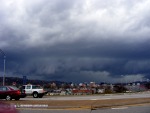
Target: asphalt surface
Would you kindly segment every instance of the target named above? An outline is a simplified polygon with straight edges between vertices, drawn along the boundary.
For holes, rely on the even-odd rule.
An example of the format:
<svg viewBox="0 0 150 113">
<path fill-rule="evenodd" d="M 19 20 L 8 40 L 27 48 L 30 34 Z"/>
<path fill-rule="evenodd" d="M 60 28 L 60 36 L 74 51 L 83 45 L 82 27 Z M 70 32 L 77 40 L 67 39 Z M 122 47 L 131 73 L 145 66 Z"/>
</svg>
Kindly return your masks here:
<svg viewBox="0 0 150 113">
<path fill-rule="evenodd" d="M 147 103 L 143 103 L 143 105 L 135 104 L 136 103 L 130 104 L 124 104 L 120 105 L 120 103 L 117 105 L 110 106 L 106 108 L 107 107 L 97 107 L 98 103 L 97 102 L 99 101 L 101 102 L 108 101 L 112 103 L 112 101 L 119 102 L 118 100 L 121 99 L 123 99 L 123 103 L 126 100 L 130 100 L 132 101 L 134 97 L 134 101 L 137 101 L 138 99 L 139 98 L 146 101 L 150 99 L 150 92 L 144 92 L 142 93 L 133 93 L 119 94 L 101 95 L 77 96 L 45 96 L 42 98 L 34 98 L 30 96 L 26 98 L 21 98 L 21 100 L 17 101 L 10 101 L 10 103 L 14 103 L 15 104 L 17 109 L 19 109 L 20 113 L 49 113 L 47 112 L 54 113 L 100 113 L 135 113 L 150 113 L 150 102 L 148 101 Z M 69 99 L 69 102 L 81 102 L 86 101 L 91 102 L 87 100 L 92 100 L 92 102 L 94 102 L 96 101 L 96 103 L 95 102 L 94 107 L 86 108 L 78 108 L 70 107 L 69 109 L 59 108 L 54 108 L 50 109 L 48 108 L 52 106 L 50 105 L 49 107 L 48 103 L 46 105 L 46 102 L 64 102 L 68 102 Z M 35 104 L 32 105 L 31 101 L 32 102 Z M 100 103 L 103 105 L 104 105 L 104 103 Z M 54 105 L 57 107 L 58 107 L 58 105 Z M 17 105 L 20 105 L 18 108 Z M 38 102 L 36 103 L 33 102 Z M 142 104 L 141 102 L 140 104 Z M 26 103 L 23 103 L 24 102 Z M 43 102 L 45 103 L 42 103 Z M 21 106 L 22 105 L 24 106 Z"/>
<path fill-rule="evenodd" d="M 95 95 L 85 96 L 87 95 L 81 96 L 45 96 L 42 98 L 32 98 L 34 97 L 23 98 L 20 100 L 100 100 L 115 99 L 122 99 L 137 98 L 150 98 L 150 92 L 144 92 L 142 93 L 133 93 L 117 94 L 111 94 L 101 95 L 97 95 L 93 96 Z"/>
<path fill-rule="evenodd" d="M 42 98 L 34 98 L 31 96 L 24 98 L 18 101 L 12 101 L 10 102 L 17 106 L 15 107 L 17 108 L 31 108 L 52 109 L 61 109 L 76 108 L 85 109 L 98 108 L 102 108 L 114 106 L 125 105 L 131 105 L 145 103 L 150 103 L 150 92 L 143 92 L 141 93 L 132 93 L 118 94 L 100 95 L 91 95 L 85 96 L 87 95 L 81 96 L 82 95 L 78 96 L 45 96 Z"/>
<path fill-rule="evenodd" d="M 20 110 L 20 113 L 150 113 L 150 105 L 139 105 L 141 106 L 137 105 L 139 106 L 126 106 L 116 107 L 104 109 L 87 110 L 45 110 L 39 109 L 41 110 L 37 109 L 39 110 L 33 109 L 28 109 L 28 110 L 26 109 Z"/>
</svg>

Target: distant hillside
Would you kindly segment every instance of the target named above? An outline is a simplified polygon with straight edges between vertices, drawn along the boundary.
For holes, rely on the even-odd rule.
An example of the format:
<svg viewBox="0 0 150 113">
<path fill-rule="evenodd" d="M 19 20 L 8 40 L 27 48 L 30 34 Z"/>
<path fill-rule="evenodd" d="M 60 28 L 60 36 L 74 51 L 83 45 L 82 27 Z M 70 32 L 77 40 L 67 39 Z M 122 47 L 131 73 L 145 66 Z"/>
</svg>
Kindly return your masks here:
<svg viewBox="0 0 150 113">
<path fill-rule="evenodd" d="M 5 85 L 10 85 L 14 84 L 19 85 L 23 85 L 23 78 L 15 77 L 6 77 L 5 80 Z M 49 81 L 39 80 L 31 80 L 27 79 L 26 82 L 26 84 L 30 84 L 28 83 L 32 84 L 41 85 L 49 83 L 47 82 Z M 1 76 L 0 79 L 0 85 L 2 85 L 3 78 Z"/>
<path fill-rule="evenodd" d="M 18 85 L 16 86 L 23 85 L 23 78 L 15 77 L 5 77 L 5 85 L 11 85 L 15 84 Z M 38 80 L 33 80 L 27 79 L 26 82 L 26 84 L 31 84 L 40 85 L 44 86 L 43 85 L 54 82 L 55 83 L 58 85 L 63 84 L 61 83 L 65 83 L 67 82 L 56 81 L 52 81 Z M 0 77 L 0 85 L 2 85 L 3 77 Z"/>
</svg>

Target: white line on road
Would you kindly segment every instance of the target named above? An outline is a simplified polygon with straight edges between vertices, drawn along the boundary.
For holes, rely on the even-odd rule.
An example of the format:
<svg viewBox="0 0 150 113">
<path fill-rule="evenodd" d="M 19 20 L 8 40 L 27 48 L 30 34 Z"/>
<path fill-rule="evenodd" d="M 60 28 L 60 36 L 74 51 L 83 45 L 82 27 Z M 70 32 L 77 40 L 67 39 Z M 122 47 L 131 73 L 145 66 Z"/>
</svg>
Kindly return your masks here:
<svg viewBox="0 0 150 113">
<path fill-rule="evenodd" d="M 128 109 L 128 107 L 115 107 L 110 109 L 115 109 L 113 110 L 118 109 Z"/>
<path fill-rule="evenodd" d="M 96 99 L 89 99 L 92 100 L 98 100 Z"/>
</svg>

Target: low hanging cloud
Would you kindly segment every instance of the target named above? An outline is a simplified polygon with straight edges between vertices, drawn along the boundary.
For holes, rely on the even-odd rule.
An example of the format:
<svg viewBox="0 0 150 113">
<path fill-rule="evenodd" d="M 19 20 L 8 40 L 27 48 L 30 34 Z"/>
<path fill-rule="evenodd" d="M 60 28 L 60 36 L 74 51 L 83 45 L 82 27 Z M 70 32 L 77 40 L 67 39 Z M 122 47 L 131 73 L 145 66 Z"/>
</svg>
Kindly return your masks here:
<svg viewBox="0 0 150 113">
<path fill-rule="evenodd" d="M 116 82 L 120 81 L 120 75 L 130 75 L 135 79 L 134 77 L 141 79 L 142 78 L 149 78 L 149 72 L 150 56 L 149 49 L 150 47 L 149 42 L 150 38 L 149 34 L 150 30 L 150 18 L 149 14 L 150 8 L 150 0 L 133 0 L 135 1 L 124 0 L 120 1 L 116 0 L 111 1 L 107 0 L 77 0 L 73 1 L 67 0 L 25 0 L 8 0 L 10 1 L 1 0 L 0 9 L 0 48 L 7 54 L 7 76 L 17 76 L 21 77 L 26 74 L 30 78 L 38 77 L 40 79 L 50 80 L 79 81 L 90 81 L 90 80 L 99 82 L 103 81 L 112 82 Z M 0 70 L 2 72 L 2 67 Z"/>
<path fill-rule="evenodd" d="M 127 83 L 139 81 L 142 82 L 142 81 L 146 81 L 145 77 L 146 76 L 141 74 L 137 74 L 135 75 L 122 75 L 121 78 L 122 76 L 121 80 L 122 78 L 122 82 Z"/>
</svg>

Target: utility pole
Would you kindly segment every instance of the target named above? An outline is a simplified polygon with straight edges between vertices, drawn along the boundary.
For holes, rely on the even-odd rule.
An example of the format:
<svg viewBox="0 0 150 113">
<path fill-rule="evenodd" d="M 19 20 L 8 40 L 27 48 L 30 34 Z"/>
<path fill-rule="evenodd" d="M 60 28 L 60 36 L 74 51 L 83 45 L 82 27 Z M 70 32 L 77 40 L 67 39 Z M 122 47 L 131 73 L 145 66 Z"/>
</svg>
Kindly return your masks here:
<svg viewBox="0 0 150 113">
<path fill-rule="evenodd" d="M 4 52 L 0 49 L 0 53 L 2 53 L 4 61 L 4 67 L 3 80 L 3 87 L 5 84 L 5 71 L 6 69 L 5 68 L 6 56 Z"/>
</svg>

